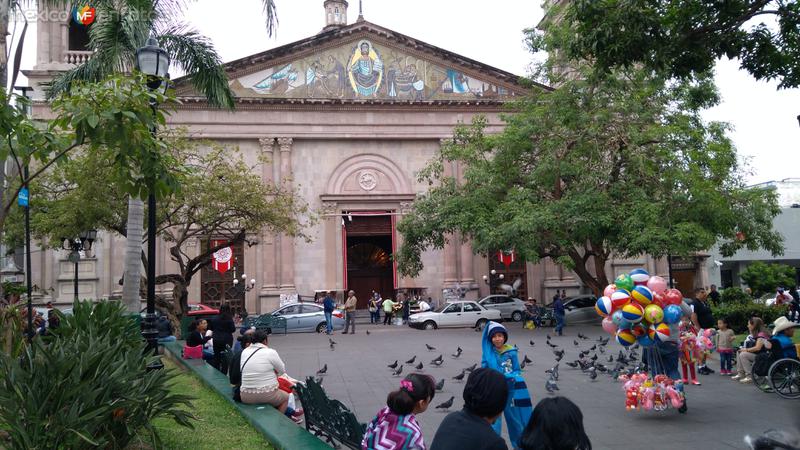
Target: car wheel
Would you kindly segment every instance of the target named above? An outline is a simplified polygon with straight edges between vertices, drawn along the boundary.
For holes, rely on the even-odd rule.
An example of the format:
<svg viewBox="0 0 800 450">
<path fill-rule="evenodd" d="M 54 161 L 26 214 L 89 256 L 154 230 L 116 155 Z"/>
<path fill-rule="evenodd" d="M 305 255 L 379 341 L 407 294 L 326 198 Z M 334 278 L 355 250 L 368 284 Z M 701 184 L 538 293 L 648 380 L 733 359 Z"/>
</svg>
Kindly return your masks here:
<svg viewBox="0 0 800 450">
<path fill-rule="evenodd" d="M 521 312 L 519 311 L 514 311 L 511 317 L 512 321 L 517 322 L 518 322 L 522 321 L 523 317 Z"/>
<path fill-rule="evenodd" d="M 431 321 L 428 321 L 424 323 L 423 328 L 426 330 L 433 330 L 437 329 L 437 326 L 435 322 Z"/>
<path fill-rule="evenodd" d="M 321 322 L 316 328 L 316 332 L 322 334 L 320 333 L 325 333 L 327 330 L 327 326 L 325 322 Z"/>
<path fill-rule="evenodd" d="M 489 322 L 485 319 L 480 319 L 476 324 L 476 328 L 482 331 L 487 324 Z"/>
</svg>

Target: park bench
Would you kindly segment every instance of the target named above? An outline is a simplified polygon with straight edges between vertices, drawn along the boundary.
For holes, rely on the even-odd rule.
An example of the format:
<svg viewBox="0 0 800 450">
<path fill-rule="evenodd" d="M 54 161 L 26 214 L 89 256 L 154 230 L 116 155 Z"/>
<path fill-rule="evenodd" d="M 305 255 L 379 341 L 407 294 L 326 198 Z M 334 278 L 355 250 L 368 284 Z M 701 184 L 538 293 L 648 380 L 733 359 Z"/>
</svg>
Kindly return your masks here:
<svg viewBox="0 0 800 450">
<path fill-rule="evenodd" d="M 328 398 L 321 385 L 315 381 L 313 377 L 308 377 L 304 385 L 298 383 L 294 389 L 303 407 L 306 429 L 318 437 L 323 438 L 336 449 L 341 445 L 351 449 L 360 449 L 363 436 L 367 425 L 359 423 L 354 414 L 343 404 L 337 400 Z"/>
<path fill-rule="evenodd" d="M 255 327 L 256 330 L 266 331 L 270 333 L 275 329 L 282 328 L 286 335 L 288 331 L 286 318 L 279 316 L 274 316 L 270 314 L 263 314 L 256 316 L 249 316 L 242 321 L 242 326 L 248 328 Z"/>
</svg>

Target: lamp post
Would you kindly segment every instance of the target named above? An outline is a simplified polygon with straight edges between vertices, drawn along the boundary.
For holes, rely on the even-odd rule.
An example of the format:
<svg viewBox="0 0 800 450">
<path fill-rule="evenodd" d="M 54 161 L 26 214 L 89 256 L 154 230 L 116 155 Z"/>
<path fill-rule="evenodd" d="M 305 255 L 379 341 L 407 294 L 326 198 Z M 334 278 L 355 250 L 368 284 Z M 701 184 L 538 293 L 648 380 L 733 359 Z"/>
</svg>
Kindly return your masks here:
<svg viewBox="0 0 800 450">
<path fill-rule="evenodd" d="M 62 249 L 70 251 L 69 257 L 69 261 L 74 263 L 74 299 L 75 301 L 79 300 L 78 285 L 79 287 L 79 262 L 81 258 L 80 252 L 90 251 L 93 243 L 96 239 L 97 231 L 93 229 L 81 233 L 77 238 L 62 238 Z"/>
<path fill-rule="evenodd" d="M 27 301 L 27 309 L 28 315 L 27 319 L 28 331 L 28 342 L 32 340 L 34 333 L 33 329 L 32 286 L 31 252 L 30 247 L 31 240 L 30 237 L 30 226 L 29 189 L 28 185 L 29 169 L 26 163 L 23 168 L 23 184 L 18 197 L 18 205 L 24 208 L 25 244 L 26 285 Z M 14 86 L 14 89 L 21 91 L 22 95 L 26 100 L 29 99 L 28 93 L 34 89 L 29 86 Z M 31 111 L 30 104 L 26 102 L 25 113 L 27 117 L 31 117 Z"/>
<path fill-rule="evenodd" d="M 156 250 L 155 246 L 156 236 L 156 198 L 152 184 L 149 188 L 148 200 L 147 259 L 147 307 L 142 334 L 147 343 L 147 350 L 157 354 L 158 347 L 157 340 L 158 332 L 155 327 L 156 318 L 155 311 L 155 268 Z M 148 76 L 147 87 L 152 90 L 158 89 L 163 83 L 165 91 L 167 86 L 163 79 L 168 78 L 168 71 L 170 63 L 170 59 L 166 51 L 158 46 L 158 42 L 151 36 L 143 47 L 139 48 L 136 53 L 136 63 L 137 69 Z M 158 105 L 154 101 L 151 106 L 155 116 Z M 155 124 L 151 131 L 155 138 L 156 130 Z"/>
<path fill-rule="evenodd" d="M 489 275 L 483 275 L 483 280 L 489 287 L 489 295 L 492 295 L 494 292 L 494 283 L 495 279 L 502 281 L 504 278 L 504 274 L 498 274 L 496 270 L 492 268 Z"/>
<path fill-rule="evenodd" d="M 233 284 L 234 298 L 239 297 L 239 295 L 242 295 L 242 300 L 244 303 L 244 295 L 255 287 L 256 282 L 255 278 L 251 278 L 248 283 L 247 279 L 247 275 L 243 273 L 239 278 L 236 274 L 236 267 L 234 264 L 233 269 Z"/>
</svg>

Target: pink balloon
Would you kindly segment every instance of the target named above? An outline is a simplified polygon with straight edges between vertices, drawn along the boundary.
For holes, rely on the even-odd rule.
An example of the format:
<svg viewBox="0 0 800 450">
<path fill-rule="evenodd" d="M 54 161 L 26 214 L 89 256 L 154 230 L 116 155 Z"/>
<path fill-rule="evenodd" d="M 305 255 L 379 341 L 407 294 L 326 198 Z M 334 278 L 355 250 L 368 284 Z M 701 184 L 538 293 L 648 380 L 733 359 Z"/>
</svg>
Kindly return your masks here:
<svg viewBox="0 0 800 450">
<path fill-rule="evenodd" d="M 664 295 L 664 301 L 669 305 L 680 305 L 682 301 L 683 297 L 682 293 L 676 289 L 668 289 Z"/>
<path fill-rule="evenodd" d="M 617 290 L 617 288 L 615 284 L 609 284 L 604 290 L 604 296 L 608 297 L 610 298 L 613 293 Z"/>
<path fill-rule="evenodd" d="M 665 279 L 659 276 L 651 276 L 647 282 L 647 286 L 653 293 L 663 294 L 667 288 L 667 283 Z"/>
<path fill-rule="evenodd" d="M 618 328 L 616 324 L 614 324 L 610 316 L 608 316 L 602 319 L 602 329 L 611 335 L 615 335 L 617 331 Z"/>
<path fill-rule="evenodd" d="M 665 299 L 663 294 L 655 293 L 653 293 L 653 299 L 652 303 L 657 305 L 661 307 L 662 309 L 668 305 L 665 303 Z"/>
</svg>

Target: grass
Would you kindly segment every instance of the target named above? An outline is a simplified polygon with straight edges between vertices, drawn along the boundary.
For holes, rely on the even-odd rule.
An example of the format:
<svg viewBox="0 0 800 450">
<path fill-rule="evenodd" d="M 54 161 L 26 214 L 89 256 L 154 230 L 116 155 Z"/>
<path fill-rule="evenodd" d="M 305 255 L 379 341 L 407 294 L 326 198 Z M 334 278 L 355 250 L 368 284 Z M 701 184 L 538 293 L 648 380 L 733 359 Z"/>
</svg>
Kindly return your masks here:
<svg viewBox="0 0 800 450">
<path fill-rule="evenodd" d="M 197 418 L 194 429 L 182 427 L 170 419 L 162 418 L 156 419 L 153 423 L 166 449 L 174 449 L 213 450 L 229 448 L 262 448 L 269 449 L 273 448 L 256 429 L 252 427 L 240 413 L 222 397 L 204 385 L 199 379 L 185 372 L 178 372 L 172 392 L 189 395 L 195 398 L 191 411 Z M 177 365 L 165 357 L 164 361 L 166 368 L 177 369 Z"/>
</svg>

